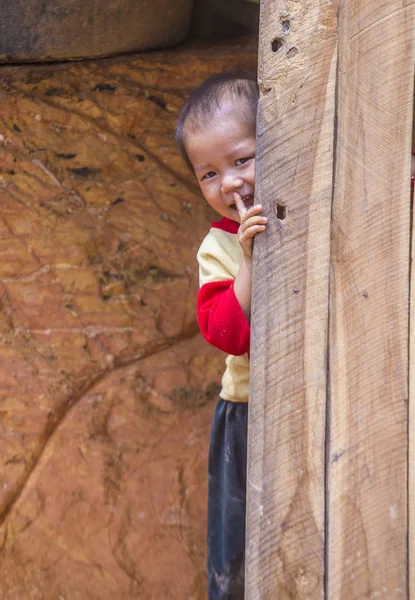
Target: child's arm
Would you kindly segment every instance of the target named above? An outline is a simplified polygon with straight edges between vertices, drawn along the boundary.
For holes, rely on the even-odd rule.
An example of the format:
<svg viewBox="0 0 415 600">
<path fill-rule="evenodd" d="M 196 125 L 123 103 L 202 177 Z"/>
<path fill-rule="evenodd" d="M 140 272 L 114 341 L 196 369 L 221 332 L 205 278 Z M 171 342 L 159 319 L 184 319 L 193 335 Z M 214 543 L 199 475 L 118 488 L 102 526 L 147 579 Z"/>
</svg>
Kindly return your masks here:
<svg viewBox="0 0 415 600">
<path fill-rule="evenodd" d="M 240 216 L 241 223 L 238 233 L 238 237 L 243 253 L 243 258 L 235 279 L 231 278 L 226 262 L 222 263 L 223 255 L 220 246 L 215 247 L 202 245 L 198 253 L 201 286 L 197 298 L 197 318 L 199 326 L 204 337 L 209 343 L 229 354 L 238 356 L 249 352 L 250 332 L 249 322 L 251 306 L 251 279 L 253 238 L 256 233 L 264 230 L 266 219 L 257 215 L 262 211 L 262 206 L 254 206 L 247 210 L 240 196 L 236 195 L 235 200 Z"/>
<path fill-rule="evenodd" d="M 235 245 L 236 240 L 232 242 L 228 234 L 216 236 L 218 229 L 213 229 L 206 237 L 198 251 L 199 277 L 200 288 L 197 297 L 197 320 L 203 336 L 210 344 L 231 355 L 239 356 L 249 352 L 250 338 L 250 328 L 245 316 L 234 291 L 235 278 L 231 274 L 235 264 L 240 261 L 240 256 Z M 235 237 L 236 231 L 233 231 L 231 237 Z"/>
<path fill-rule="evenodd" d="M 259 214 L 262 210 L 262 205 L 255 205 L 247 210 L 240 195 L 235 192 L 234 197 L 235 202 L 240 218 L 241 224 L 238 233 L 239 241 L 243 251 L 243 259 L 235 279 L 234 286 L 234 292 L 249 324 L 251 309 L 251 291 L 253 238 L 256 234 L 265 230 L 267 218 Z"/>
</svg>

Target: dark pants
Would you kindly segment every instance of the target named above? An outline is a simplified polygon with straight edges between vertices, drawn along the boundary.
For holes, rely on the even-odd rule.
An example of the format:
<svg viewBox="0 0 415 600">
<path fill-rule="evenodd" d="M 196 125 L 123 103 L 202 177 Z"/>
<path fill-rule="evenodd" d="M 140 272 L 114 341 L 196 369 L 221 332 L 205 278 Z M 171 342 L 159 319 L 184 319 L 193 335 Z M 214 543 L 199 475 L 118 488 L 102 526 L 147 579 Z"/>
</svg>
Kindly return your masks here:
<svg viewBox="0 0 415 600">
<path fill-rule="evenodd" d="M 245 543 L 247 436 L 248 403 L 236 403 L 219 399 L 213 417 L 210 440 L 209 459 L 208 508 L 208 588 L 209 600 L 244 600 L 244 565 Z"/>
</svg>

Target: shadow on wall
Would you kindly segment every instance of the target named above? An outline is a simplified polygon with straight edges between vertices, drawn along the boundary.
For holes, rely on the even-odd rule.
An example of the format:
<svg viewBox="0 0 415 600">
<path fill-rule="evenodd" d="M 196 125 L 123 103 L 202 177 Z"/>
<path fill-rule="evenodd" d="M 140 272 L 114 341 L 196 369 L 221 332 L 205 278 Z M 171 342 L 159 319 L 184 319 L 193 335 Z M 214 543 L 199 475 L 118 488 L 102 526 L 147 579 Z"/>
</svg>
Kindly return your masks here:
<svg viewBox="0 0 415 600">
<path fill-rule="evenodd" d="M 194 0 L 194 4 L 190 34 L 191 38 L 210 40 L 244 36 L 245 35 L 257 36 L 259 27 L 259 0 Z"/>
</svg>

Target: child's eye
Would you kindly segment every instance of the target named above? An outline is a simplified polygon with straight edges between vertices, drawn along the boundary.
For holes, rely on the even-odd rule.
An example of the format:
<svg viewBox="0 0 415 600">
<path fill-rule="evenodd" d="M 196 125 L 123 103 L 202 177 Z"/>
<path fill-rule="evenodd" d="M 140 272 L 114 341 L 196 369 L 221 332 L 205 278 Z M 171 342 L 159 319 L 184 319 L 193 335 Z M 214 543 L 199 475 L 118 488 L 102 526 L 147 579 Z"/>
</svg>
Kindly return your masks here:
<svg viewBox="0 0 415 600">
<path fill-rule="evenodd" d="M 209 179 L 215 176 L 217 174 L 213 171 L 211 171 L 202 176 L 201 180 L 203 181 L 204 180 Z"/>
<path fill-rule="evenodd" d="M 235 162 L 236 166 L 240 166 L 244 164 L 250 160 L 251 160 L 256 157 L 252 156 L 250 157 L 246 157 L 238 159 Z"/>
</svg>

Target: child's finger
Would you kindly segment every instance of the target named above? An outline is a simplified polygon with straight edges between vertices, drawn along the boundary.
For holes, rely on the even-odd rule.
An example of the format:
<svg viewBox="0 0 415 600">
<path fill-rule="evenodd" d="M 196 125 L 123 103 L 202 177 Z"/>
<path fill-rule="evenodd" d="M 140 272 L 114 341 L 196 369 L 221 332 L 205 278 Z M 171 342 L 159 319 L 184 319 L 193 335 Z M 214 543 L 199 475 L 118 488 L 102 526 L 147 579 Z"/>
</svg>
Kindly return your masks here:
<svg viewBox="0 0 415 600">
<path fill-rule="evenodd" d="M 240 195 L 236 191 L 233 195 L 233 196 L 238 213 L 242 223 L 243 218 L 247 212 L 247 210 L 243 201 Z"/>
<path fill-rule="evenodd" d="M 240 240 L 242 243 L 245 241 L 252 239 L 256 234 L 265 231 L 266 227 L 266 225 L 258 224 L 252 226 L 241 234 Z"/>
<path fill-rule="evenodd" d="M 243 230 L 247 230 L 253 226 L 258 225 L 266 225 L 267 221 L 268 221 L 267 217 L 266 217 L 262 215 L 255 215 L 254 213 L 254 216 L 248 216 L 250 217 L 245 216 L 245 218 L 244 222 L 242 226 Z"/>
<path fill-rule="evenodd" d="M 243 219 L 241 219 L 241 224 L 242 224 L 246 227 L 249 223 L 253 222 L 252 219 L 256 220 L 257 218 L 262 219 L 263 217 L 262 213 L 263 209 L 262 205 L 257 204 L 250 207 L 250 208 L 246 209 L 244 216 L 243 214 Z"/>
<path fill-rule="evenodd" d="M 255 234 L 266 229 L 266 224 L 262 223 L 259 223 L 252 225 L 244 231 L 242 235 L 246 237 L 246 238 L 250 238 L 255 236 Z"/>
</svg>

